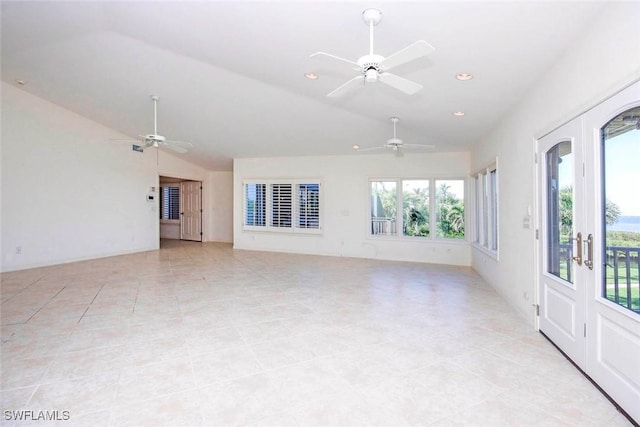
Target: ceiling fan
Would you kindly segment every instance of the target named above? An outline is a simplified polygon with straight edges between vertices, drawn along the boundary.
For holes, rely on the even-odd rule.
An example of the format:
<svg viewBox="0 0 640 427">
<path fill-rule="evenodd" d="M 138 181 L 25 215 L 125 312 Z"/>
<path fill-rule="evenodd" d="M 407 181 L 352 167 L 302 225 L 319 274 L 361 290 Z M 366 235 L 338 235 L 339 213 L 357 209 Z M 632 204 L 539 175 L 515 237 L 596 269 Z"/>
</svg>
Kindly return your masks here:
<svg viewBox="0 0 640 427">
<path fill-rule="evenodd" d="M 403 156 L 402 150 L 406 148 L 417 149 L 429 149 L 436 148 L 432 145 L 420 144 L 405 144 L 402 140 L 397 138 L 396 133 L 396 126 L 400 119 L 396 117 L 391 117 L 390 119 L 393 123 L 393 138 L 387 140 L 387 143 L 381 146 L 361 149 L 358 145 L 353 148 L 360 152 L 370 151 L 383 149 L 387 148 L 391 148 L 397 156 Z"/>
<path fill-rule="evenodd" d="M 144 151 L 144 149 L 151 147 L 162 148 L 166 148 L 179 153 L 186 153 L 188 150 L 184 147 L 192 147 L 191 143 L 187 142 L 168 140 L 163 136 L 158 134 L 157 129 L 157 104 L 159 100 L 159 95 L 150 95 L 153 102 L 154 110 L 154 129 L 153 134 L 139 135 L 140 140 L 123 140 L 129 142 L 142 142 L 142 145 L 134 145 L 133 148 L 136 151 Z"/>
<path fill-rule="evenodd" d="M 333 97 L 339 97 L 353 89 L 362 81 L 363 84 L 379 81 L 403 92 L 409 95 L 413 95 L 422 89 L 422 85 L 388 72 L 391 69 L 432 53 L 436 49 L 424 40 L 419 40 L 387 57 L 374 54 L 373 43 L 373 28 L 382 20 L 382 14 L 379 10 L 370 8 L 363 11 L 363 18 L 370 30 L 370 47 L 369 54 L 365 55 L 354 61 L 323 52 L 315 52 L 310 57 L 324 56 L 355 66 L 355 70 L 361 71 L 359 75 L 348 81 L 331 92 L 326 96 Z"/>
</svg>

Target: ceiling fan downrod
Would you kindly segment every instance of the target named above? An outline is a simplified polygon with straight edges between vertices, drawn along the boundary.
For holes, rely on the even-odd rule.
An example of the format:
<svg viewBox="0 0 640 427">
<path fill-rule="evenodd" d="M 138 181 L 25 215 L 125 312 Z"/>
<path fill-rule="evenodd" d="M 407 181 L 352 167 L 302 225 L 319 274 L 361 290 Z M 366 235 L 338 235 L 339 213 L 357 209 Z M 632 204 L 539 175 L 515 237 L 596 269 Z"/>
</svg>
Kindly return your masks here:
<svg viewBox="0 0 640 427">
<path fill-rule="evenodd" d="M 157 103 L 159 100 L 159 96 L 157 95 L 151 95 L 151 99 L 153 100 L 154 106 L 154 135 L 158 135 L 157 128 Z"/>
</svg>

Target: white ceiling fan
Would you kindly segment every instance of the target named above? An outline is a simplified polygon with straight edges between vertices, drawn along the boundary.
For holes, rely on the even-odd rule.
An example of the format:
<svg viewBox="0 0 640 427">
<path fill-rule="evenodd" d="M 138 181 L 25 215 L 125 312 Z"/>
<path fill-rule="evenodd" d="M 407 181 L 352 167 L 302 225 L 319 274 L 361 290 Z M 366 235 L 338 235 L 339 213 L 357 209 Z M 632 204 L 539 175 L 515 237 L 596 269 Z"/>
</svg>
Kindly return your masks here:
<svg viewBox="0 0 640 427">
<path fill-rule="evenodd" d="M 353 148 L 360 152 L 377 150 L 390 148 L 398 156 L 402 156 L 403 154 L 402 150 L 406 148 L 415 149 L 429 149 L 436 148 L 432 145 L 422 144 L 405 144 L 402 140 L 397 138 L 396 133 L 396 126 L 400 119 L 396 117 L 391 117 L 390 119 L 393 123 L 393 138 L 389 139 L 386 144 L 376 147 L 365 148 L 361 149 L 358 145 Z"/>
<path fill-rule="evenodd" d="M 153 102 L 154 110 L 154 129 L 153 134 L 139 135 L 140 140 L 126 140 L 124 141 L 137 143 L 142 142 L 142 145 L 134 145 L 133 148 L 136 151 L 144 151 L 144 149 L 151 147 L 162 148 L 166 148 L 179 153 L 185 153 L 188 151 L 186 147 L 192 147 L 191 143 L 187 142 L 168 140 L 163 136 L 158 134 L 157 129 L 157 104 L 159 100 L 159 95 L 150 95 Z"/>
<path fill-rule="evenodd" d="M 370 30 L 370 49 L 369 54 L 365 55 L 354 61 L 323 52 L 315 52 L 311 57 L 325 56 L 358 67 L 353 69 L 360 71 L 359 75 L 348 81 L 331 92 L 326 96 L 333 97 L 339 97 L 353 89 L 362 81 L 363 84 L 379 81 L 403 92 L 409 95 L 413 95 L 422 89 L 422 85 L 391 73 L 387 72 L 396 67 L 432 53 L 436 49 L 424 40 L 418 40 L 397 52 L 387 57 L 375 54 L 373 46 L 373 28 L 382 20 L 382 13 L 376 9 L 365 9 L 362 15 Z"/>
</svg>

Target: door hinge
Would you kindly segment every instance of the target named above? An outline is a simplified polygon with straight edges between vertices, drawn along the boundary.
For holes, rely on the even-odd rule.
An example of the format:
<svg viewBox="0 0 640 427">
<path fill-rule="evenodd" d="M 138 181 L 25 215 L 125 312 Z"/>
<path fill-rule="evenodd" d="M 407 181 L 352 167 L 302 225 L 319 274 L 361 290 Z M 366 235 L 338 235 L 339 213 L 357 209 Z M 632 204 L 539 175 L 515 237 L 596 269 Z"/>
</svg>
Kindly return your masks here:
<svg viewBox="0 0 640 427">
<path fill-rule="evenodd" d="M 586 339 L 587 333 L 587 326 L 585 322 L 583 329 L 583 335 Z"/>
<path fill-rule="evenodd" d="M 540 308 L 539 304 L 533 304 L 535 308 L 536 312 L 536 316 L 540 316 Z"/>
<path fill-rule="evenodd" d="M 538 157 L 537 153 L 534 153 L 534 163 L 537 164 L 538 162 Z"/>
<path fill-rule="evenodd" d="M 198 233 L 202 236 L 203 234 L 203 232 Z"/>
<path fill-rule="evenodd" d="M 535 239 L 538 240 L 539 240 L 539 229 L 536 229 L 535 232 Z"/>
</svg>

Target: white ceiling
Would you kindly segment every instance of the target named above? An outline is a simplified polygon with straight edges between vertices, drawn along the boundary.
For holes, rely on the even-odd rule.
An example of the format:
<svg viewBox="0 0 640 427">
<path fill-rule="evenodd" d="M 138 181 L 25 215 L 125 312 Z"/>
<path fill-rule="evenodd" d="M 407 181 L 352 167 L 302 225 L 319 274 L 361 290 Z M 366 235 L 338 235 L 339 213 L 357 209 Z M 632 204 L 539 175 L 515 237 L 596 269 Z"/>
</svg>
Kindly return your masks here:
<svg viewBox="0 0 640 427">
<path fill-rule="evenodd" d="M 27 82 L 23 89 L 132 137 L 153 132 L 151 94 L 159 94 L 158 133 L 170 139 L 193 142 L 194 148 L 183 158 L 209 169 L 232 170 L 232 158 L 299 155 L 355 154 L 352 145 L 379 146 L 392 136 L 391 116 L 399 116 L 398 137 L 408 143 L 436 145 L 435 152 L 465 151 L 484 134 L 490 131 L 579 35 L 586 25 L 593 24 L 605 2 L 517 1 L 368 2 L 324 1 L 254 2 L 56 2 L 1 1 L 1 79 L 13 85 L 18 78 Z M 375 51 L 385 57 L 421 38 L 437 48 L 432 55 L 395 69 L 394 73 L 425 85 L 419 93 L 411 97 L 381 84 L 371 84 L 340 100 L 325 95 L 356 74 L 350 68 L 308 56 L 319 50 L 354 60 L 368 52 L 368 29 L 360 14 L 368 7 L 380 8 L 384 17 L 375 30 Z M 473 73 L 475 78 L 464 83 L 454 78 L 459 71 Z M 321 76 L 314 82 L 303 77 L 310 70 Z M 459 109 L 467 114 L 460 118 L 451 114 Z"/>
</svg>

